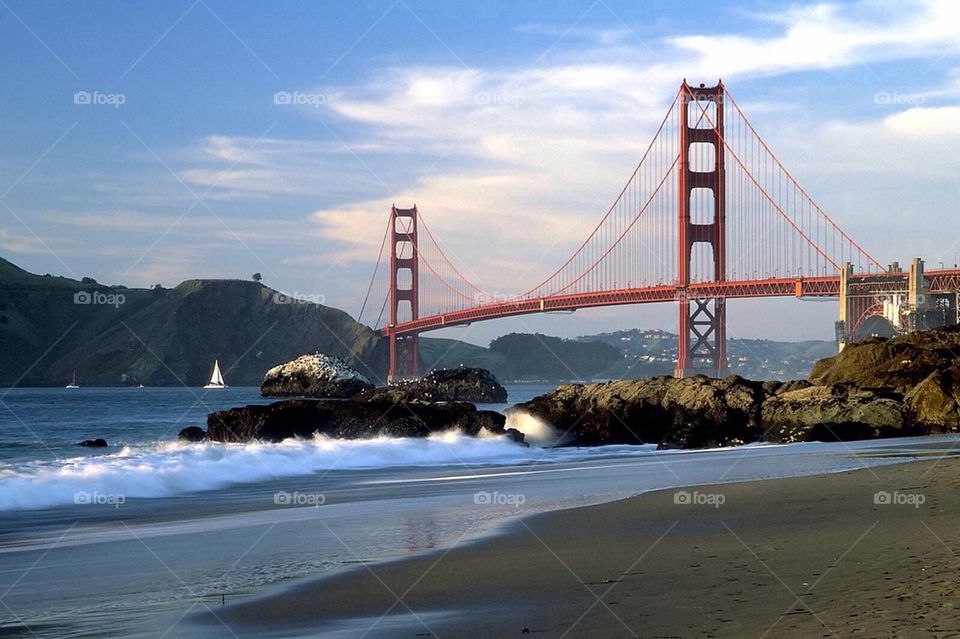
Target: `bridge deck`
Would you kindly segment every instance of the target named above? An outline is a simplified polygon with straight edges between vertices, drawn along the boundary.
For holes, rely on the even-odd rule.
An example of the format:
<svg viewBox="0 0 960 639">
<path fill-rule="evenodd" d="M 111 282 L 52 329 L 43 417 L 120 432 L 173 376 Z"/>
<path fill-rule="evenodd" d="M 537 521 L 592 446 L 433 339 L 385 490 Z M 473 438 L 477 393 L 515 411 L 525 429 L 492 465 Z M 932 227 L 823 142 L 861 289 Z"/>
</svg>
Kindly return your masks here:
<svg viewBox="0 0 960 639">
<path fill-rule="evenodd" d="M 819 277 L 692 283 L 685 288 L 674 285 L 667 285 L 519 299 L 511 299 L 473 307 L 425 316 L 416 320 L 397 323 L 394 329 L 395 334 L 417 333 L 492 319 L 528 314 L 556 311 L 569 311 L 583 308 L 676 301 L 684 295 L 690 298 L 723 298 L 727 299 L 775 297 L 839 297 L 840 276 L 821 276 Z M 908 273 L 883 273 L 857 274 L 850 283 L 851 295 L 871 296 L 895 292 L 905 292 Z M 960 268 L 924 272 L 932 292 L 954 292 L 960 290 Z M 390 327 L 383 327 L 380 332 L 388 335 Z"/>
</svg>

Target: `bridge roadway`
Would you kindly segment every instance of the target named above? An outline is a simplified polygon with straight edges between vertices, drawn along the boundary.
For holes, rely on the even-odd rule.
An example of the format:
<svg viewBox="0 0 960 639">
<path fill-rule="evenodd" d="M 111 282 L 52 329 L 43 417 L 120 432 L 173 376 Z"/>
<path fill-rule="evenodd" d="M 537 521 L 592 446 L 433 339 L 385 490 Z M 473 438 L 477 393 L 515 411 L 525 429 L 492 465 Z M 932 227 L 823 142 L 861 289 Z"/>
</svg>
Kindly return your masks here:
<svg viewBox="0 0 960 639">
<path fill-rule="evenodd" d="M 569 311 L 582 308 L 676 301 L 684 294 L 690 299 L 723 298 L 727 299 L 775 297 L 840 297 L 840 276 L 829 276 L 780 278 L 753 280 L 692 283 L 685 288 L 673 284 L 644 287 L 504 300 L 469 308 L 424 316 L 412 321 L 398 322 L 395 327 L 386 326 L 381 329 L 382 334 L 389 335 L 392 328 L 395 335 L 418 333 L 490 319 L 552 311 Z M 907 291 L 908 272 L 884 272 L 880 273 L 856 274 L 850 279 L 848 297 L 866 297 Z M 924 272 L 931 293 L 943 293 L 960 291 L 960 269 L 929 270 Z"/>
</svg>

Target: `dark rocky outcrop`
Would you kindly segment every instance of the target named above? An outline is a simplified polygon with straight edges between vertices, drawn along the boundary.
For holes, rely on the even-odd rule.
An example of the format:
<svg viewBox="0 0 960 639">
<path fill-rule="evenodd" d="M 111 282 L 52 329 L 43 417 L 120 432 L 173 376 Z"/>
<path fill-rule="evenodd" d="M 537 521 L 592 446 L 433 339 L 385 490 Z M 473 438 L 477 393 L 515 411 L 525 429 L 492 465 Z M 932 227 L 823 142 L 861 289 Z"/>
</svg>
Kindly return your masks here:
<svg viewBox="0 0 960 639">
<path fill-rule="evenodd" d="M 804 387 L 792 388 L 765 398 L 762 404 L 760 420 L 764 427 L 763 440 L 773 442 L 853 440 L 896 436 L 900 434 L 907 423 L 902 396 L 896 393 L 877 389 L 862 389 L 851 385 L 839 384 L 828 386 L 814 386 L 808 384 Z"/>
<path fill-rule="evenodd" d="M 561 445 L 585 445 L 655 443 L 664 448 L 693 448 L 736 445 L 753 442 L 842 441 L 960 431 L 960 378 L 955 369 L 912 372 L 920 381 L 913 385 L 886 360 L 877 360 L 883 373 L 860 372 L 859 378 L 869 382 L 896 381 L 896 386 L 862 386 L 847 380 L 822 384 L 804 380 L 789 382 L 753 382 L 734 376 L 719 380 L 698 376 L 682 380 L 669 377 L 579 385 L 562 385 L 545 394 L 508 410 L 525 412 L 548 422 L 559 430 Z M 816 381 L 838 377 L 837 370 L 825 365 L 820 377 L 810 376 Z M 865 345 L 875 358 L 874 341 Z M 856 353 L 847 356 L 853 361 L 863 361 Z M 896 345 L 887 352 L 900 353 Z M 930 361 L 925 353 L 917 357 Z M 860 345 L 847 346 L 855 351 Z"/>
<path fill-rule="evenodd" d="M 685 448 L 734 445 L 756 441 L 762 433 L 759 421 L 759 409 L 763 395 L 762 383 L 749 381 L 735 376 L 717 380 L 702 376 L 680 379 L 663 376 L 645 380 L 629 380 L 591 384 L 565 384 L 546 394 L 511 408 L 507 412 L 523 411 L 547 421 L 559 431 L 563 445 L 587 446 L 591 445 L 656 443 L 666 447 L 680 447 Z"/>
<path fill-rule="evenodd" d="M 858 343 L 848 345 L 837 355 L 817 361 L 812 368 L 808 379 L 815 385 L 829 385 L 839 383 L 847 383 L 862 387 L 887 387 L 903 394 L 908 393 L 936 372 L 960 377 L 960 325 L 901 335 L 893 338 L 872 337 Z"/>
<path fill-rule="evenodd" d="M 89 447 L 100 448 L 108 447 L 108 442 L 100 437 L 95 439 L 89 439 L 81 441 L 77 445 L 85 447 Z"/>
<path fill-rule="evenodd" d="M 261 394 L 268 397 L 348 398 L 375 387 L 366 377 L 352 368 L 340 358 L 319 353 L 301 355 L 293 360 L 269 369 L 261 382 Z"/>
<path fill-rule="evenodd" d="M 198 442 L 206 439 L 206 433 L 202 428 L 195 426 L 190 426 L 181 430 L 178 435 L 178 439 L 181 440 L 191 442 Z"/>
<path fill-rule="evenodd" d="M 387 400 L 395 402 L 415 402 L 464 401 L 478 403 L 503 403 L 507 401 L 507 392 L 494 375 L 485 369 L 466 367 L 434 370 L 422 379 L 401 381 L 388 386 L 369 390 L 361 394 L 362 398 L 370 400 Z"/>
<path fill-rule="evenodd" d="M 934 370 L 922 381 L 907 392 L 905 399 L 909 413 L 914 421 L 927 424 L 938 429 L 949 431 L 956 429 L 960 421 L 960 369 L 955 367 L 947 371 Z"/>
<path fill-rule="evenodd" d="M 521 433 L 508 433 L 504 427 L 505 419 L 503 415 L 490 411 L 478 411 L 472 404 L 456 402 L 428 404 L 399 404 L 389 401 L 291 399 L 266 405 L 251 405 L 212 413 L 208 416 L 206 437 L 210 440 L 224 442 L 241 442 L 255 440 L 276 442 L 293 437 L 307 438 L 317 433 L 340 439 L 356 439 L 380 436 L 423 437 L 433 433 L 456 429 L 470 436 L 478 436 L 484 434 L 506 435 L 515 440 L 523 438 Z"/>
</svg>

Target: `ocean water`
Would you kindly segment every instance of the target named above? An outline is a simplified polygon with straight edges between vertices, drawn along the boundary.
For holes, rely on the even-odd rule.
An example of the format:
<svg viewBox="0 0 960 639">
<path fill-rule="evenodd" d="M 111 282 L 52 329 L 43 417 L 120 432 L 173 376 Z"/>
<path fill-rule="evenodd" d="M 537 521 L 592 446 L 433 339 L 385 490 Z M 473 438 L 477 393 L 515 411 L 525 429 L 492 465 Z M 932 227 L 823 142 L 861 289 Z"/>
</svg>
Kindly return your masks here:
<svg viewBox="0 0 960 639">
<path fill-rule="evenodd" d="M 530 432 L 534 446 L 522 446 L 500 437 L 473 439 L 452 431 L 424 439 L 386 438 L 343 442 L 322 437 L 276 444 L 188 444 L 175 441 L 180 428 L 203 424 L 209 411 L 263 401 L 256 388 L 200 389 L 0 389 L 0 637 L 78 637 L 237 636 L 234 629 L 195 624 L 194 613 L 366 563 L 444 548 L 493 533 L 506 520 L 533 513 L 612 500 L 660 488 L 839 471 L 895 461 L 898 457 L 863 455 L 886 448 L 908 455 L 914 447 L 932 445 L 928 440 L 748 447 L 711 451 L 657 451 L 651 445 L 550 449 L 535 444 L 550 440 L 550 427 L 529 419 L 518 425 Z M 509 385 L 510 402 L 520 402 L 548 390 L 545 385 Z M 106 450 L 77 447 L 78 441 L 101 437 L 110 443 Z"/>
</svg>

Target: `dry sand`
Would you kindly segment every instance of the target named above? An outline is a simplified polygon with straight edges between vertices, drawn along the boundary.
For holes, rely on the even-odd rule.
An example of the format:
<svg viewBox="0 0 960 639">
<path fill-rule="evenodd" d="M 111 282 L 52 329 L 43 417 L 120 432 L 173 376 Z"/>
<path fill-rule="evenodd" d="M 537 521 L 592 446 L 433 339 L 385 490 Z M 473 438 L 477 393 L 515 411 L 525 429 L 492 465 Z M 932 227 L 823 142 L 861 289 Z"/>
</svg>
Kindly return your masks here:
<svg viewBox="0 0 960 639">
<path fill-rule="evenodd" d="M 538 515 L 509 525 L 503 535 L 431 555 L 364 567 L 271 596 L 218 610 L 223 621 L 243 637 L 281 629 L 331 629 L 352 618 L 359 635 L 385 613 L 370 636 L 381 634 L 394 615 L 406 614 L 415 624 L 385 633 L 397 637 L 791 637 L 850 636 L 881 637 L 960 636 L 960 459 L 908 463 L 832 475 L 723 485 L 686 490 L 699 496 L 722 495 L 723 505 L 675 503 L 675 491 L 661 491 L 614 503 Z M 899 504 L 875 504 L 877 491 L 889 493 Z"/>
</svg>

